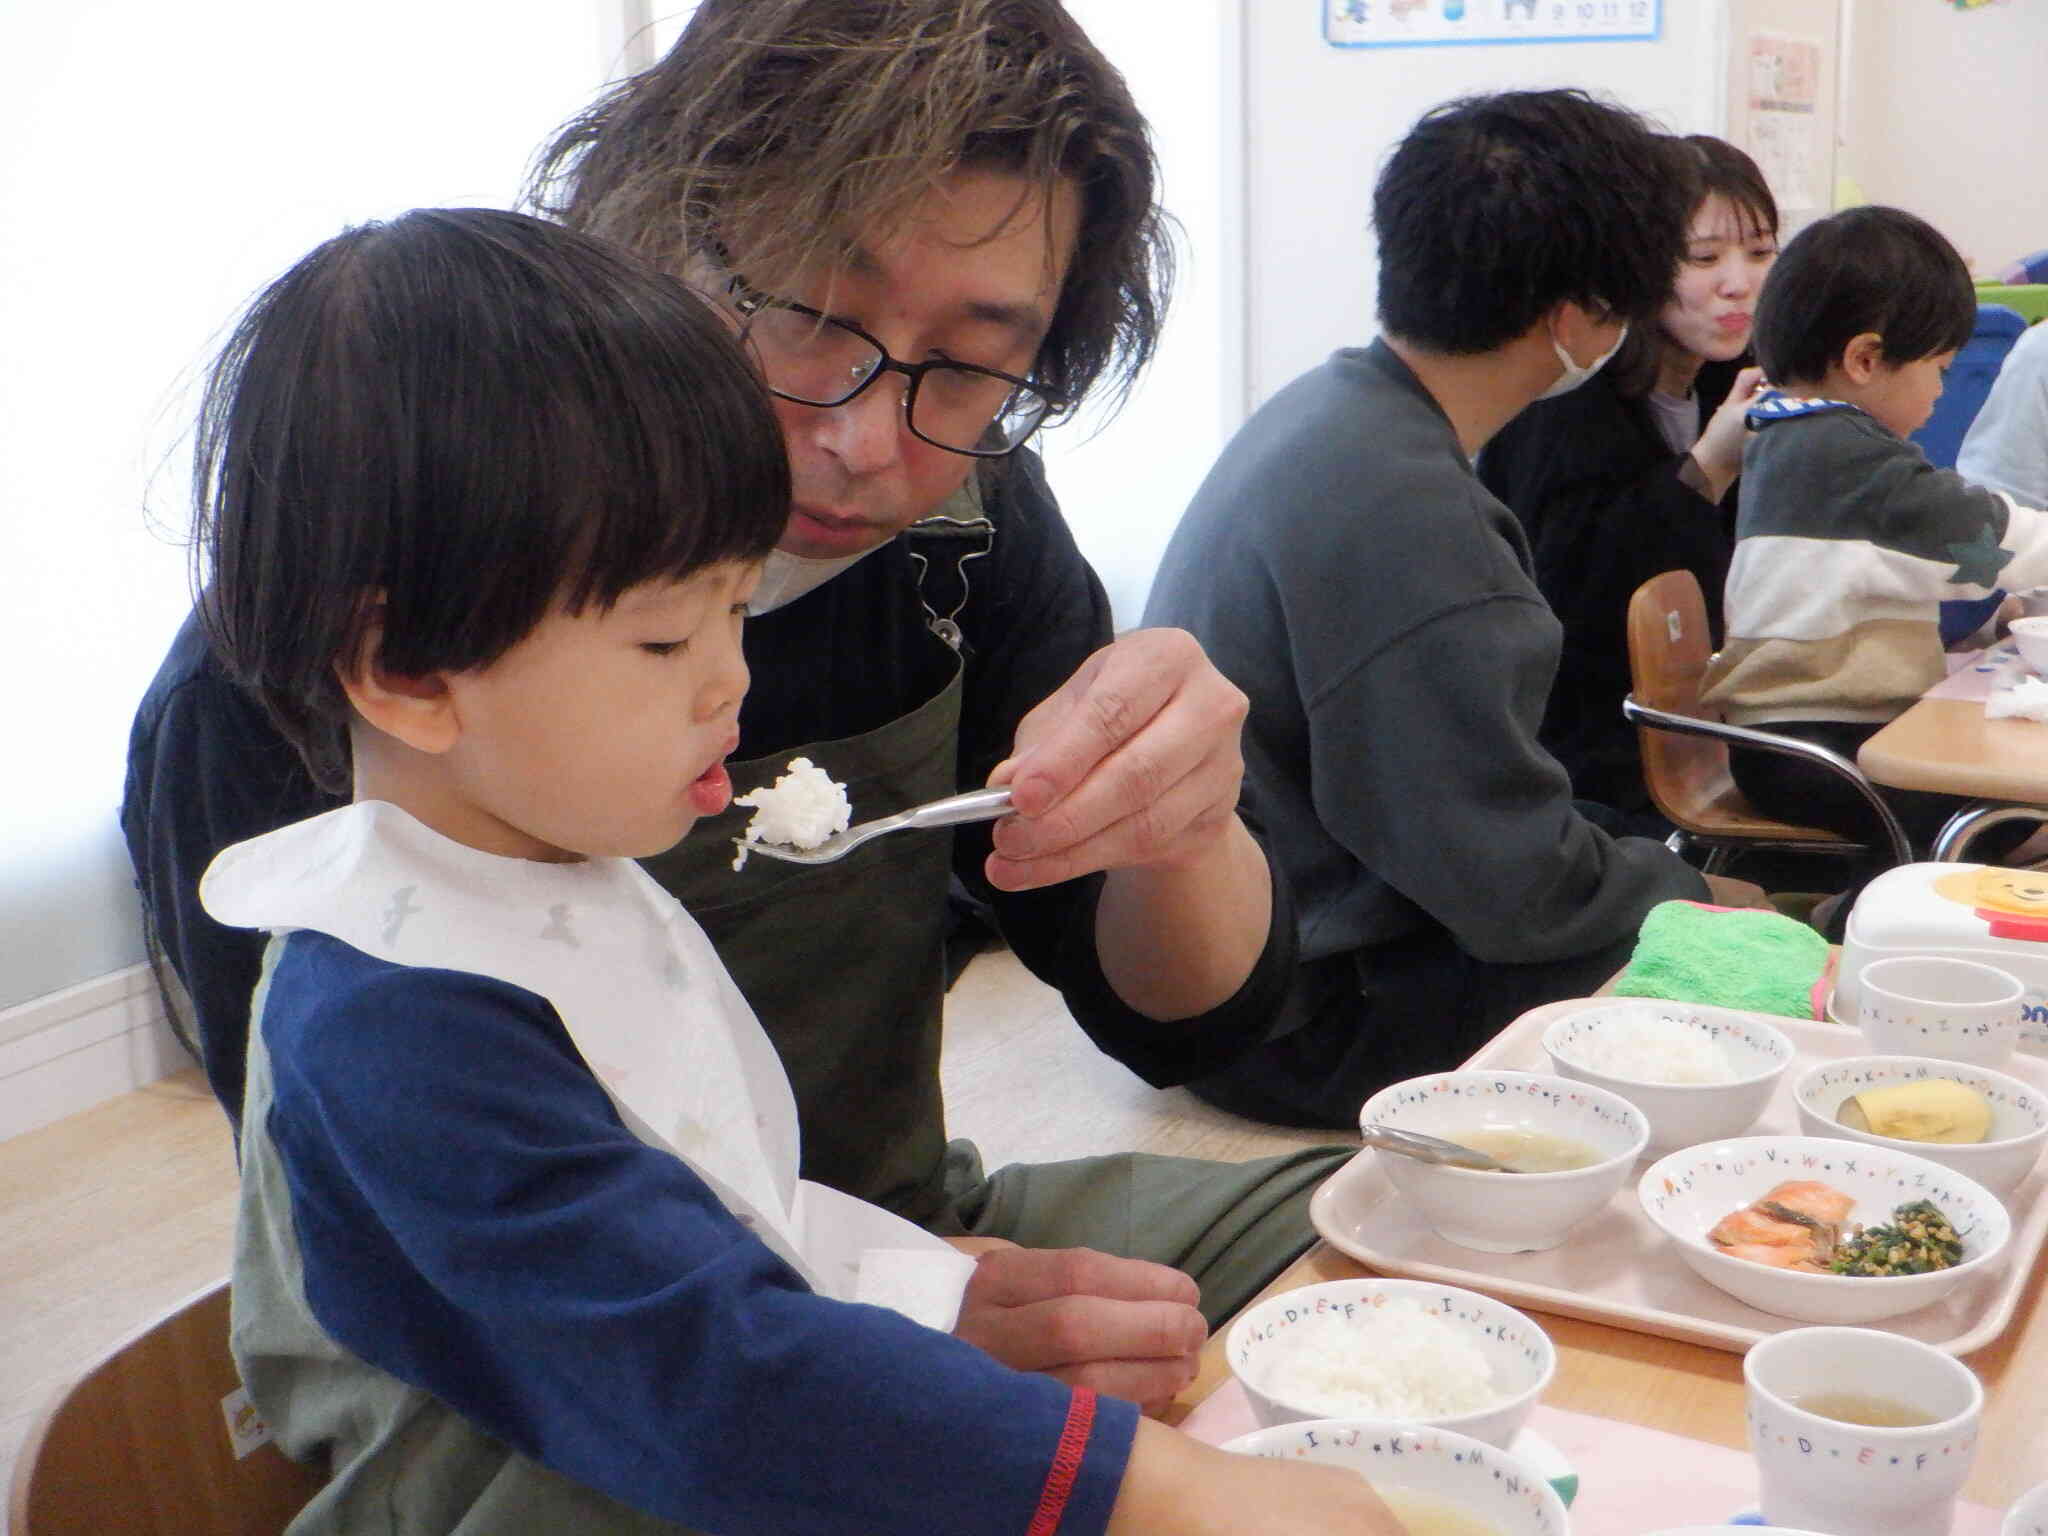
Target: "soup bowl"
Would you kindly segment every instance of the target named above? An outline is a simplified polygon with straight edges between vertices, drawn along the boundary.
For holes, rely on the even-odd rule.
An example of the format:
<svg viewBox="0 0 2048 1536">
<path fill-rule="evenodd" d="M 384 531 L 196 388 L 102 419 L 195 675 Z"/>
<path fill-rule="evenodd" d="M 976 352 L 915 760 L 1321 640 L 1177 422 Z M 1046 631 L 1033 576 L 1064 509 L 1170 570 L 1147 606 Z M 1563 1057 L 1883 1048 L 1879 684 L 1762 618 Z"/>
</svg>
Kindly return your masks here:
<svg viewBox="0 0 2048 1536">
<path fill-rule="evenodd" d="M 1565 1505 L 1554 1488 L 1529 1464 L 1482 1441 L 1442 1428 L 1395 1428 L 1343 1420 L 1315 1420 L 1259 1429 L 1224 1444 L 1225 1451 L 1275 1458 L 1305 1460 L 1350 1468 L 1361 1475 L 1402 1515 L 1410 1536 L 1429 1536 L 1447 1529 L 1442 1523 L 1425 1523 L 1419 1512 L 1404 1508 L 1405 1499 L 1454 1511 L 1497 1536 L 1569 1536 Z"/>
<path fill-rule="evenodd" d="M 1842 1139 L 1923 1157 L 1965 1175 L 2001 1195 L 2009 1192 L 2032 1171 L 2048 1138 L 2048 1095 L 2016 1078 L 1988 1068 L 1930 1058 L 1906 1056 L 1861 1056 L 1822 1062 L 1806 1070 L 1794 1085 L 1795 1103 L 1802 1130 L 1810 1135 Z M 1991 1131 L 1983 1142 L 1944 1144 L 1910 1140 L 1847 1127 L 1836 1119 L 1847 1099 L 1870 1089 L 1945 1077 L 1981 1094 L 1991 1105 Z"/>
<path fill-rule="evenodd" d="M 1541 1042 L 1558 1074 L 1609 1090 L 1636 1105 L 1650 1122 L 1649 1151 L 1659 1153 L 1699 1142 L 1743 1134 L 1757 1121 L 1796 1052 L 1790 1039 L 1777 1027 L 1755 1013 L 1701 1005 L 1645 1000 L 1603 1003 L 1561 1015 L 1546 1027 Z M 1647 1035 L 1674 1029 L 1687 1031 L 1693 1053 L 1710 1049 L 1727 1067 L 1729 1076 L 1719 1081 L 1678 1081 L 1648 1076 L 1628 1057 L 1642 1052 Z"/>
<path fill-rule="evenodd" d="M 1701 1278 L 1749 1305 L 1777 1316 L 1815 1323 L 1862 1324 L 1899 1316 L 1936 1302 L 1963 1284 L 2003 1262 L 2012 1222 L 1998 1197 L 1976 1181 L 1923 1157 L 1824 1137 L 1754 1136 L 1707 1143 L 1666 1155 L 1649 1166 L 1638 1183 L 1638 1198 L 1651 1221 L 1671 1239 L 1680 1259 Z M 1815 1180 L 1837 1189 L 1854 1202 L 1843 1229 L 1888 1223 L 1898 1205 L 1925 1198 L 1946 1214 L 1962 1243 L 1963 1261 L 1950 1268 L 1923 1273 L 1867 1277 L 1780 1269 L 1723 1253 L 1707 1237 L 1718 1221 L 1788 1180 Z"/>
<path fill-rule="evenodd" d="M 1310 1285 L 1269 1298 L 1241 1314 L 1226 1335 L 1225 1356 L 1262 1426 L 1333 1417 L 1358 1422 L 1446 1428 L 1507 1450 L 1556 1372 L 1556 1352 L 1549 1338 L 1533 1320 L 1506 1304 L 1458 1287 L 1411 1280 L 1367 1278 Z M 1472 1406 L 1443 1406 L 1454 1382 L 1465 1384 L 1474 1351 L 1485 1373 L 1489 1400 Z"/>
<path fill-rule="evenodd" d="M 1456 1141 L 1489 1131 L 1524 1131 L 1584 1145 L 1596 1159 L 1588 1166 L 1550 1173 L 1487 1172 L 1425 1163 L 1397 1153 L 1373 1149 L 1377 1164 L 1398 1193 L 1447 1241 L 1480 1251 L 1502 1253 L 1539 1251 L 1559 1246 L 1571 1228 L 1603 1208 L 1624 1183 L 1648 1141 L 1648 1123 L 1640 1109 L 1608 1090 L 1549 1074 L 1466 1069 L 1422 1076 L 1391 1085 L 1367 1100 L 1360 1113 L 1361 1124 L 1382 1124 Z"/>
</svg>

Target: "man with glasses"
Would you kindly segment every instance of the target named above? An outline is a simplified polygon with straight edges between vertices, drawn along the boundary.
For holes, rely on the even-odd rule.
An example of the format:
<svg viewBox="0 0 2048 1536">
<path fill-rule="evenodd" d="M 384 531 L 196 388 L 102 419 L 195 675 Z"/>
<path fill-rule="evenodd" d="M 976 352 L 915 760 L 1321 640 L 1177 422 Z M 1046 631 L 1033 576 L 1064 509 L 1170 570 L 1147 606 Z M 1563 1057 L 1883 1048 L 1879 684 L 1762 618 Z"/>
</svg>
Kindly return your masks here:
<svg viewBox="0 0 2048 1536">
<path fill-rule="evenodd" d="M 1678 263 L 1687 211 L 1640 119 L 1572 90 L 1471 97 L 1428 112 L 1387 160 L 1374 194 L 1382 336 L 1369 347 L 1344 349 L 1268 401 L 1227 446 L 1170 542 L 1146 617 L 1187 626 L 1253 701 L 1246 733 L 1247 795 L 1302 903 L 1303 963 L 1283 1020 L 1268 1041 L 1193 1088 L 1219 1106 L 1282 1123 L 1349 1127 L 1369 1093 L 1398 1079 L 1454 1066 L 1530 1006 L 1591 992 L 1626 962 L 1645 911 L 1670 897 L 1760 905 L 1762 893 L 1746 882 L 1706 879 L 1655 841 L 1609 837 L 1576 810 L 1565 771 L 1536 741 L 1561 647 L 1561 628 L 1533 582 L 1527 542 L 1512 513 L 1484 489 L 1470 467 L 1483 442 L 1529 404 L 1584 382 L 1613 354 L 1634 316 L 1655 314 Z"/>
<path fill-rule="evenodd" d="M 946 1142 L 937 1065 L 949 878 L 986 902 L 1020 958 L 1055 985 L 1094 1041 L 1155 1085 L 1211 1072 L 1259 1039 L 1294 967 L 1287 891 L 1236 814 L 1244 701 L 1184 633 L 1152 630 L 1112 639 L 1109 609 L 1024 443 L 1034 429 L 1099 385 L 1125 388 L 1150 354 L 1165 296 L 1167 253 L 1147 132 L 1121 81 L 1054 0 L 706 0 L 670 54 L 572 122 L 543 156 L 533 198 L 543 211 L 635 250 L 695 285 L 743 333 L 775 395 L 796 489 L 788 528 L 751 605 L 744 643 L 752 678 L 731 775 L 742 793 L 805 754 L 843 782 L 861 819 L 991 781 L 1012 786 L 1017 814 L 992 826 L 879 841 L 841 863 L 812 869 L 757 860 L 739 874 L 706 830 L 647 866 L 705 926 L 780 1050 L 799 1100 L 805 1172 L 942 1232 L 1025 1244 L 987 1245 L 958 1331 L 1002 1358 L 1150 1403 L 1189 1380 L 1205 1322 L 1229 1314 L 1310 1242 L 1306 1198 L 1341 1148 L 1234 1166 L 1131 1156 L 983 1174 L 971 1145 Z M 220 684 L 188 626 L 138 715 L 124 822 L 161 947 L 193 992 L 209 1076 L 233 1113 L 255 945 L 206 922 L 191 888 L 218 847 L 325 808 L 266 724 Z"/>
</svg>

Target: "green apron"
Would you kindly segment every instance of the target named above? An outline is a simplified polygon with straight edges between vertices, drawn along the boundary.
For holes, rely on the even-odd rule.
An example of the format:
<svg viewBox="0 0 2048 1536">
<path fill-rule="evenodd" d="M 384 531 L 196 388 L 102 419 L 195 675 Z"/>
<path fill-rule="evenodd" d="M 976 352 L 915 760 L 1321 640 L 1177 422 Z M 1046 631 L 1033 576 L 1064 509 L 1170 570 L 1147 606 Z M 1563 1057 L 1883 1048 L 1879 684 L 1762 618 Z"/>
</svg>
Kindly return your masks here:
<svg viewBox="0 0 2048 1536">
<path fill-rule="evenodd" d="M 801 1175 L 877 1203 L 921 1224 L 931 1224 L 943 1205 L 944 1132 L 939 1067 L 944 938 L 952 833 L 940 831 L 875 839 L 832 865 L 802 866 L 754 856 L 738 874 L 732 870 L 733 844 L 749 813 L 744 808 L 704 824 L 674 849 L 642 863 L 701 923 L 781 1055 L 795 1095 L 802 1134 Z M 858 820 L 883 816 L 954 792 L 961 684 L 958 668 L 943 690 L 913 712 L 860 737 L 809 744 L 776 757 L 729 764 L 736 794 L 773 781 L 793 756 L 806 756 L 845 786 Z"/>
<path fill-rule="evenodd" d="M 1231 1315 L 1314 1240 L 1306 1209 L 1314 1188 L 1357 1148 L 1320 1149 L 1237 1164 L 1133 1154 L 1002 1169 L 986 1179 L 971 1142 L 946 1142 L 939 1065 L 943 1001 L 943 949 L 953 832 L 879 838 L 831 865 L 802 866 L 755 858 L 735 874 L 732 842 L 746 822 L 743 809 L 701 825 L 675 849 L 642 863 L 701 923 L 782 1057 L 794 1090 L 802 1136 L 802 1175 L 880 1204 L 942 1235 L 992 1235 L 1035 1247 L 1083 1246 L 1172 1265 L 1196 1278 L 1212 1326 Z M 918 709 L 863 735 L 729 765 L 736 794 L 772 781 L 794 756 L 806 756 L 846 787 L 856 820 L 868 820 L 955 792 L 962 688 L 957 613 L 939 615 L 925 604 L 924 627 L 957 655 L 950 681 Z M 954 561 L 961 607 L 969 597 L 965 565 L 987 549 L 961 534 L 994 533 L 986 521 L 937 518 L 930 554 Z M 922 584 L 928 556 L 914 552 Z"/>
</svg>

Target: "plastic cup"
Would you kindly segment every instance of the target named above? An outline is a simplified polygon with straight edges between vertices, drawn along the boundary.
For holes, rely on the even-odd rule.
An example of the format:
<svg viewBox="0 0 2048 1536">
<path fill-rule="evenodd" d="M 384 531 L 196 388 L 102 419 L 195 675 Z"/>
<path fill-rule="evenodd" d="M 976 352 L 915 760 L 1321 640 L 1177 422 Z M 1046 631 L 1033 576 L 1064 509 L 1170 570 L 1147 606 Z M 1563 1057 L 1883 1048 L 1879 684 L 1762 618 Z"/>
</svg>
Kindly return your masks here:
<svg viewBox="0 0 2048 1536">
<path fill-rule="evenodd" d="M 1916 1055 L 2000 1069 L 2010 1060 L 2018 1043 L 2025 988 L 2012 974 L 1980 962 L 1942 956 L 1895 956 L 1872 961 L 1860 973 L 1858 992 L 1858 1023 L 1874 1053 Z"/>
<path fill-rule="evenodd" d="M 1749 1442 L 1759 1470 L 1762 1514 L 1767 1523 L 1838 1536 L 1949 1536 L 1955 1503 L 1974 1457 L 1983 1405 L 1982 1384 L 1962 1362 L 1920 1341 L 1872 1328 L 1810 1327 L 1774 1334 L 1751 1347 L 1744 1361 Z M 1903 1426 L 1857 1424 L 1813 1410 L 1842 1411 L 1844 1399 L 1900 1405 L 1928 1422 Z"/>
</svg>

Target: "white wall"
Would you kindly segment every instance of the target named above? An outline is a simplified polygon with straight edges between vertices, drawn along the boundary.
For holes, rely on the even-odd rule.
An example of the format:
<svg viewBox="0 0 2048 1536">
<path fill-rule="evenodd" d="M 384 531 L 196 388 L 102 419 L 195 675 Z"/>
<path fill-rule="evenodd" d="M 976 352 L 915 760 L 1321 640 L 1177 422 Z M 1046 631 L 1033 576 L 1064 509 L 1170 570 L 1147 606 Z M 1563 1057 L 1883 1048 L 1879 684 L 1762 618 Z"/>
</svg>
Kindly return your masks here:
<svg viewBox="0 0 2048 1536">
<path fill-rule="evenodd" d="M 116 826 L 126 734 L 133 709 L 187 606 L 182 469 L 173 452 L 191 406 L 184 391 L 240 303 L 298 256 L 346 223 L 428 202 L 508 203 L 532 149 L 603 82 L 621 41 L 614 0 L 355 0 L 332 4 L 281 4 L 274 0 L 20 0 L 0 7 L 0 330 L 7 364 L 0 371 L 0 656 L 0 1008 L 127 965 L 141 956 L 128 862 Z"/>
<path fill-rule="evenodd" d="M 1325 43 L 1315 0 L 1247 0 L 1246 134 L 1249 330 L 1246 404 L 1253 407 L 1337 347 L 1363 343 L 1377 333 L 1374 308 L 1375 261 L 1369 223 L 1371 186 L 1386 153 L 1426 108 L 1454 96 L 1502 88 L 1584 87 L 1651 114 L 1674 132 L 1719 129 L 1723 7 L 1714 0 L 1664 0 L 1661 36 L 1655 41 L 1600 41 L 1479 46 L 1339 49 Z"/>
<path fill-rule="evenodd" d="M 1158 560 L 1184 508 L 1240 417 L 1242 313 L 1238 103 L 1240 0 L 1182 0 L 1163 27 L 1159 9 L 1125 0 L 1067 0 L 1067 8 L 1121 72 L 1150 124 L 1161 165 L 1163 202 L 1179 224 L 1177 285 L 1158 353 L 1123 410 L 1111 418 L 1098 406 L 1040 437 L 1049 478 L 1083 551 L 1105 582 L 1120 628 L 1137 624 Z"/>
<path fill-rule="evenodd" d="M 2041 168 L 2048 137 L 2048 7 L 2023 0 L 1964 12 L 1923 0 L 1851 0 L 1848 94 L 1842 169 L 1853 179 L 1865 200 L 1900 205 L 1931 221 L 1951 239 L 1975 272 L 1988 275 L 2023 256 L 2048 247 L 2048 180 Z"/>
</svg>

